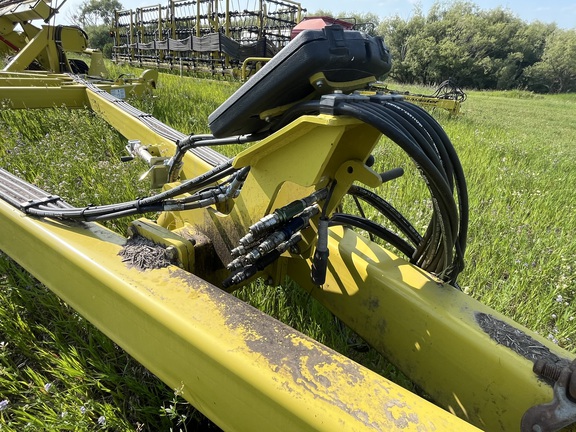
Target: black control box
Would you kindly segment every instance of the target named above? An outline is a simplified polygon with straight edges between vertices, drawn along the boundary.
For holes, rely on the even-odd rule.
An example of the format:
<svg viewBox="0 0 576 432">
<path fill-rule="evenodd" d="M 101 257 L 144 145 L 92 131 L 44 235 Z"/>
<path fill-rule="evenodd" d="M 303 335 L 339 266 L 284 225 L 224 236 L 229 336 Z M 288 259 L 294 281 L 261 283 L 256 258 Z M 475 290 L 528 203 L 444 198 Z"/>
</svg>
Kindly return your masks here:
<svg viewBox="0 0 576 432">
<path fill-rule="evenodd" d="M 319 30 L 307 30 L 302 32 L 254 75 L 226 101 L 211 114 L 208 119 L 211 131 L 217 137 L 250 134 L 264 131 L 273 124 L 274 118 L 261 118 L 261 113 L 304 100 L 318 98 L 323 94 L 340 85 L 345 89 L 363 86 L 370 80 L 374 81 L 390 71 L 391 65 L 390 54 L 381 37 L 372 37 L 358 31 L 346 30 L 339 26 L 333 25 Z"/>
</svg>

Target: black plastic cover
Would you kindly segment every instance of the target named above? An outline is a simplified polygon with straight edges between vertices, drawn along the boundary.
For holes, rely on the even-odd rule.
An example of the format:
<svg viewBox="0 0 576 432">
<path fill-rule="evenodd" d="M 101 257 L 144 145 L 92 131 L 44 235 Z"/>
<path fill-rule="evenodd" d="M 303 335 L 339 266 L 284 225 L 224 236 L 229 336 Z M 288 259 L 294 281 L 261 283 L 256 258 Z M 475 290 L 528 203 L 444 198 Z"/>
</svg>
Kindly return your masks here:
<svg viewBox="0 0 576 432">
<path fill-rule="evenodd" d="M 209 116 L 208 120 L 211 131 L 217 137 L 250 134 L 266 130 L 273 122 L 260 119 L 260 113 L 278 107 L 297 102 L 306 98 L 313 98 L 322 94 L 322 90 L 310 82 L 311 77 L 321 72 L 327 80 L 333 83 L 348 83 L 373 77 L 375 80 L 388 72 L 391 67 L 390 54 L 381 37 L 372 37 L 358 31 L 346 30 L 339 26 L 334 25 L 318 30 L 307 30 L 302 32 Z"/>
</svg>

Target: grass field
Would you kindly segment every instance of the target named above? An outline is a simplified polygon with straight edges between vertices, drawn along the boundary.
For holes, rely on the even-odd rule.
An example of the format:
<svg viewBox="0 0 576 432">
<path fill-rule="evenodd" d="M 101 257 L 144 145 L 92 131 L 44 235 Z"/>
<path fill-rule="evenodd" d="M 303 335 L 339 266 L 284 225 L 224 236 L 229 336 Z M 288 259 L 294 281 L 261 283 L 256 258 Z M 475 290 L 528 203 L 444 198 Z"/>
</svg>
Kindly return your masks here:
<svg viewBox="0 0 576 432">
<path fill-rule="evenodd" d="M 459 280 L 466 292 L 575 353 L 576 279 L 574 275 L 576 208 L 576 95 L 541 96 L 519 92 L 470 92 L 458 118 L 443 112 L 434 113 L 453 141 L 460 156 L 468 181 L 471 209 L 471 223 L 465 269 Z M 210 425 L 178 396 L 178 390 L 168 388 L 7 257 L 0 252 L 0 431 L 32 430 L 210 430 Z M 0 165 L 74 204 L 105 203 L 148 195 L 147 185 L 136 180 L 146 167 L 137 163 L 120 163 L 126 141 L 94 114 L 84 110 L 0 111 Z M 351 336 L 334 323 L 332 316 L 293 286 L 267 288 L 255 284 L 237 294 L 272 315 L 410 388 L 411 384 L 375 352 L 361 353 L 348 346 Z M 133 103 L 174 127 L 186 133 L 207 133 L 207 116 L 238 87 L 235 83 L 163 75 L 154 96 Z M 395 183 L 380 192 L 420 226 L 427 222 L 428 200 L 426 191 L 411 176 L 411 164 L 399 150 L 383 145 L 374 153 L 380 164 L 405 167 L 407 174 Z M 128 223 L 124 220 L 108 225 L 122 231 Z"/>
</svg>

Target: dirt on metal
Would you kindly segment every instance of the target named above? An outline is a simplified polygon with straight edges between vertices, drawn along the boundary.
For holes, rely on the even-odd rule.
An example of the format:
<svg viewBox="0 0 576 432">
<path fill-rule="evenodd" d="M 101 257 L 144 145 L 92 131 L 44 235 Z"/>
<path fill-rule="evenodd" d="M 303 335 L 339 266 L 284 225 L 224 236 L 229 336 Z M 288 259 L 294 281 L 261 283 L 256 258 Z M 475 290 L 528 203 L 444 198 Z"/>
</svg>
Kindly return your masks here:
<svg viewBox="0 0 576 432">
<path fill-rule="evenodd" d="M 484 332 L 486 332 L 494 341 L 511 349 L 518 354 L 532 362 L 541 359 L 559 366 L 568 366 L 570 361 L 560 357 L 553 353 L 545 346 L 519 329 L 512 326 L 488 314 L 482 313 L 476 313 L 476 320 Z"/>
<path fill-rule="evenodd" d="M 117 255 L 122 256 L 122 262 L 126 263 L 129 268 L 134 268 L 141 270 L 157 269 L 167 267 L 172 264 L 172 260 L 168 259 L 165 247 L 154 242 L 139 235 L 136 235 L 129 238 L 126 243 Z"/>
</svg>

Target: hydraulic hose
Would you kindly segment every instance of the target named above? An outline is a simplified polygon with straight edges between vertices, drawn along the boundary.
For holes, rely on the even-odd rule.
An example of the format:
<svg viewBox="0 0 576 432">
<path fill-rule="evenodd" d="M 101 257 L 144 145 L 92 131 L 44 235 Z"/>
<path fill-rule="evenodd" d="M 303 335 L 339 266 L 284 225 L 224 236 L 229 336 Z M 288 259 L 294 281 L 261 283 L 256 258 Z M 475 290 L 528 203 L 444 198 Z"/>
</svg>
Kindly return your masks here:
<svg viewBox="0 0 576 432">
<path fill-rule="evenodd" d="M 385 240 L 407 255 L 412 262 L 448 281 L 454 283 L 458 274 L 463 268 L 463 257 L 466 241 L 468 222 L 468 209 L 466 185 L 462 168 L 452 144 L 438 123 L 422 108 L 394 98 L 378 95 L 370 97 L 358 95 L 344 95 L 336 94 L 322 97 L 319 110 L 322 113 L 354 117 L 372 126 L 400 147 L 415 163 L 425 181 L 431 195 L 433 210 L 430 222 L 424 235 L 420 235 L 414 227 L 401 214 L 382 198 L 372 192 L 358 186 L 352 186 L 349 193 L 355 199 L 360 199 L 373 207 L 391 221 L 408 241 L 364 217 L 345 217 L 341 215 L 333 216 L 333 223 L 345 224 L 358 227 Z"/>
<path fill-rule="evenodd" d="M 174 188 L 152 196 L 122 203 L 99 206 L 91 206 L 80 208 L 64 207 L 51 203 L 47 204 L 41 203 L 37 205 L 33 204 L 22 209 L 28 214 L 35 216 L 88 221 L 98 221 L 109 220 L 132 215 L 166 210 L 167 205 L 173 207 L 179 202 L 171 199 L 185 193 L 191 193 L 207 187 L 236 172 L 230 160 L 201 175 L 186 181 Z M 197 207 L 193 202 L 207 197 L 201 195 L 182 200 L 180 208 L 184 209 Z"/>
</svg>

